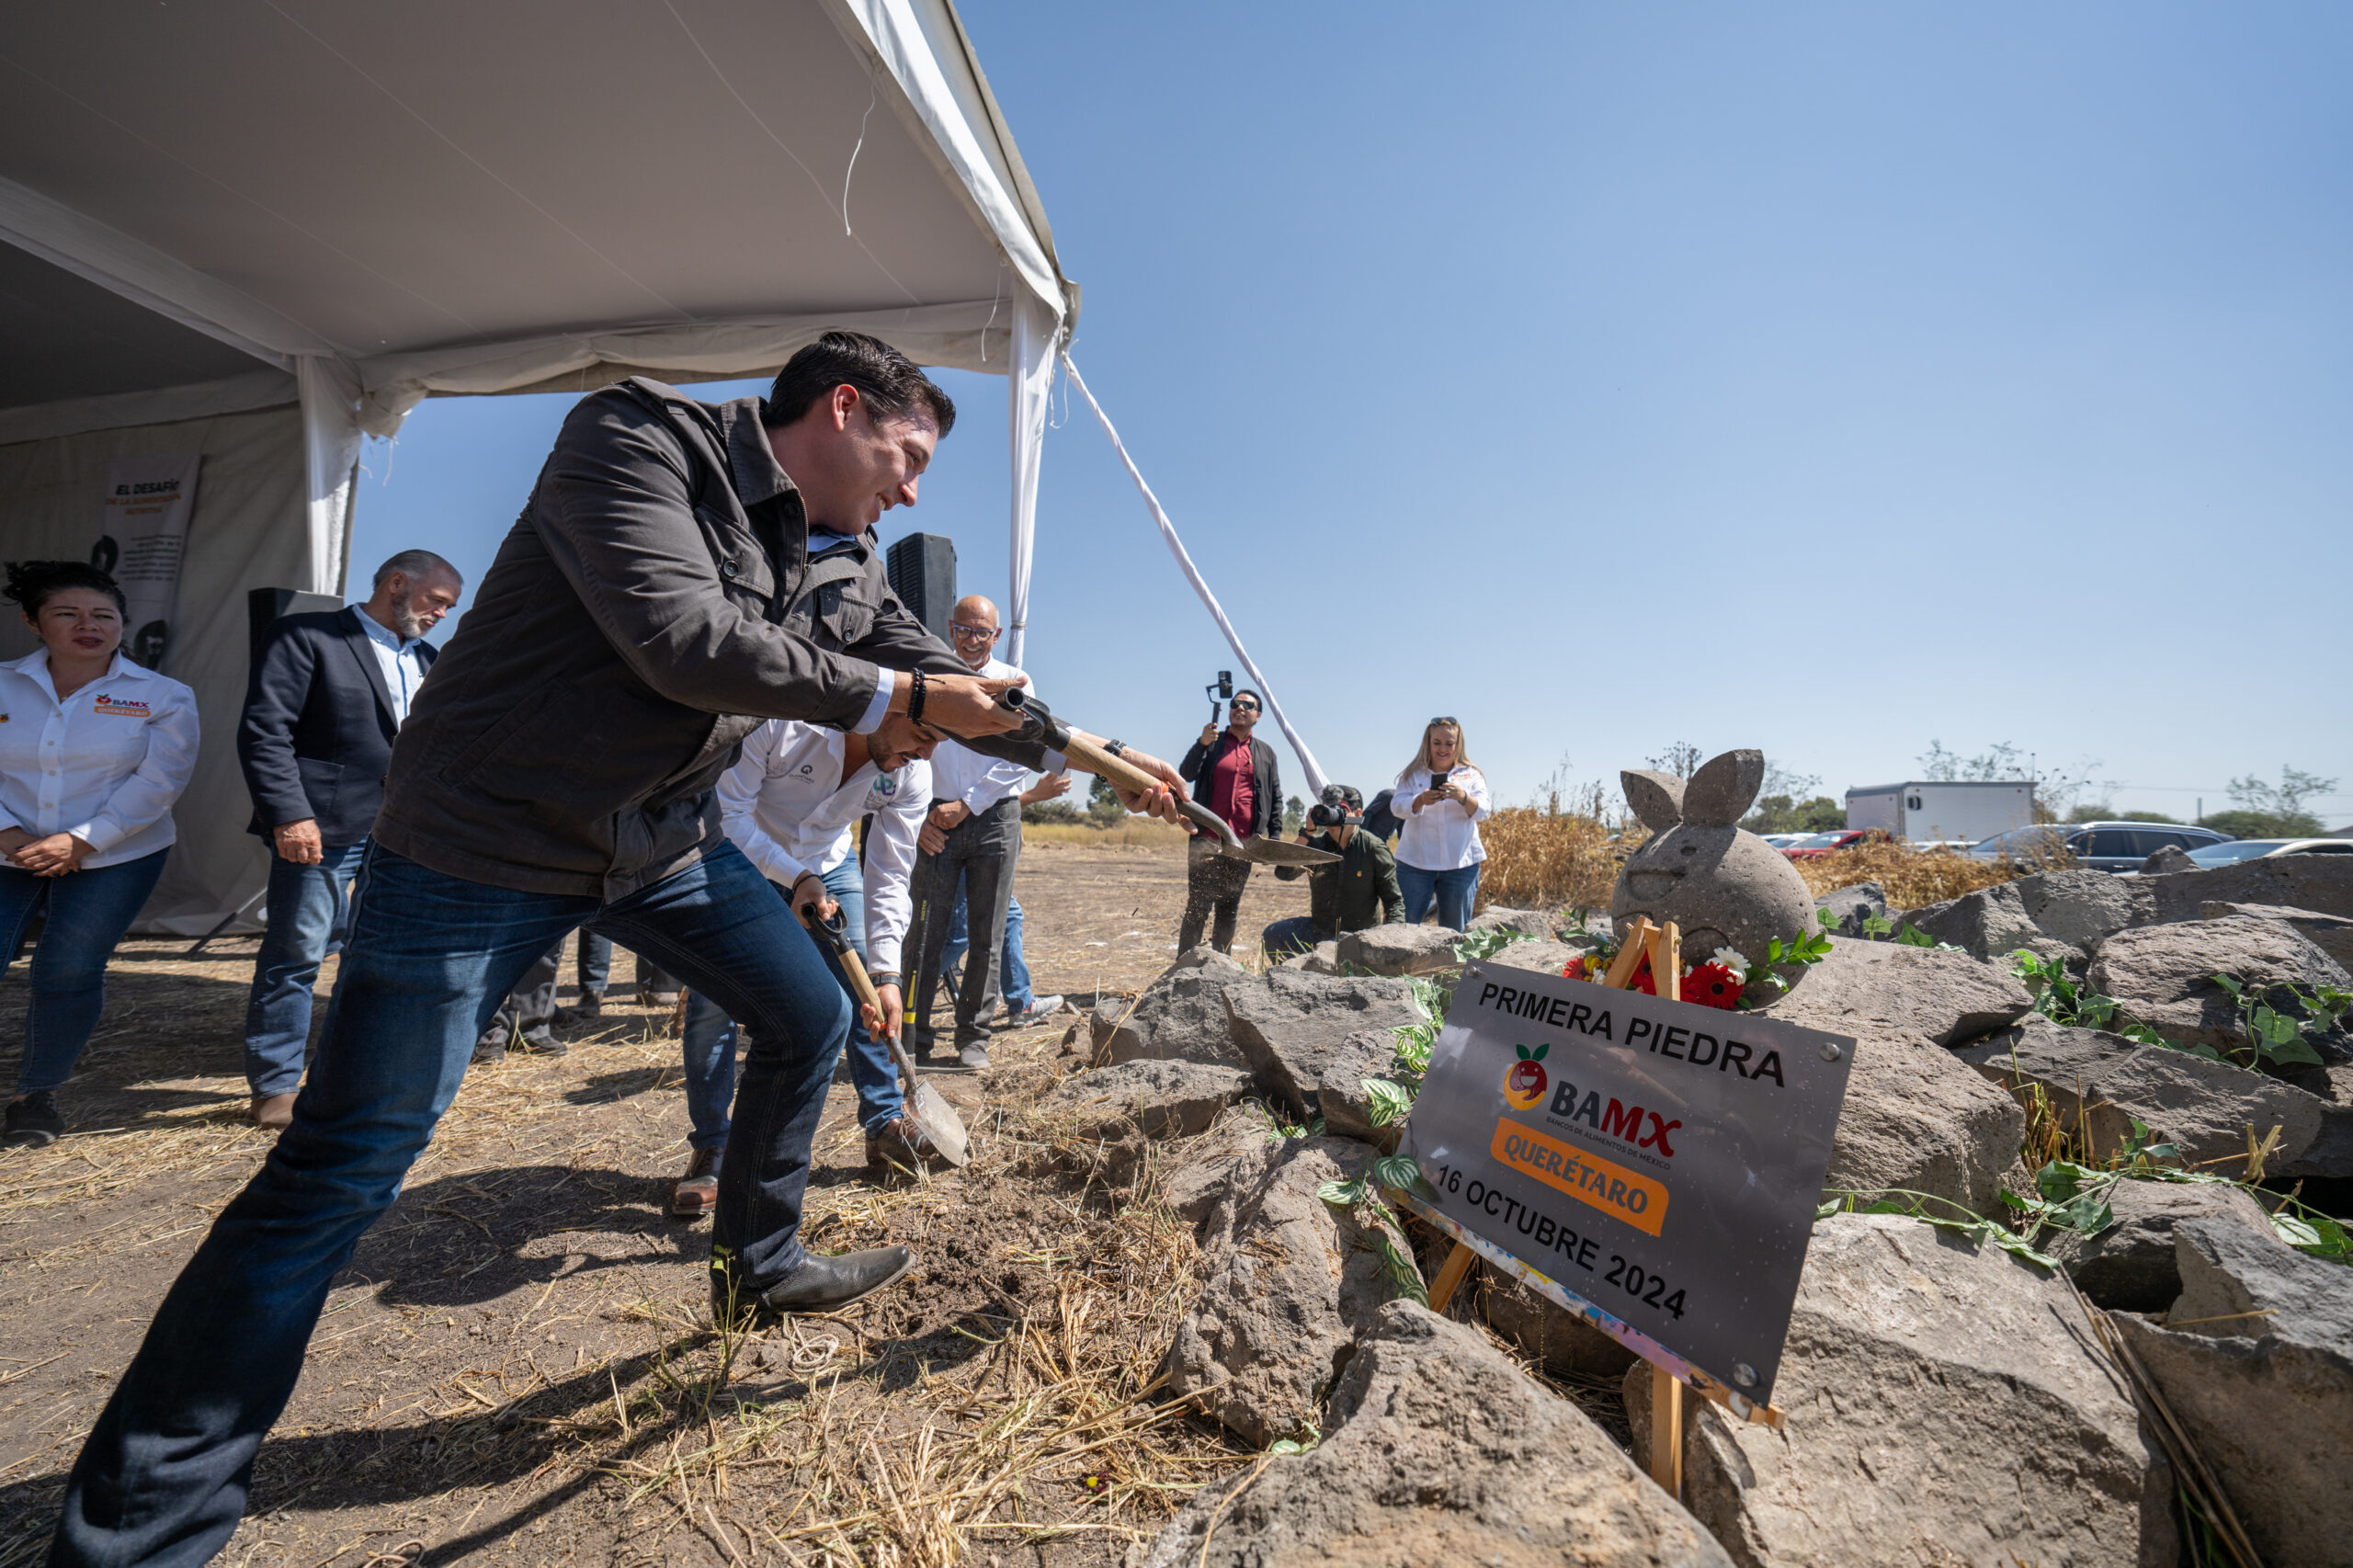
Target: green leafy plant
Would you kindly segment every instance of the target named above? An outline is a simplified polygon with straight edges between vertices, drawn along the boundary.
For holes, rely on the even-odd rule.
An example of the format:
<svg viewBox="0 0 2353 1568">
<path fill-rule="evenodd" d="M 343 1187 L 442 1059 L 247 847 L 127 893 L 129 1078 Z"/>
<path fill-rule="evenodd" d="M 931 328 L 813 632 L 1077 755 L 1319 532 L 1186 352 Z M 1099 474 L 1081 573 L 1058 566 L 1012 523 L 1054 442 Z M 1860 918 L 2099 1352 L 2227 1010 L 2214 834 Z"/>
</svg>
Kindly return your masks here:
<svg viewBox="0 0 2353 1568">
<path fill-rule="evenodd" d="M 2289 983 L 2261 987 L 2216 972 L 2211 978 L 2231 994 L 2240 1028 L 2247 1042 L 2251 1062 L 2263 1065 L 2324 1065 L 2324 1060 L 2310 1043 L 2330 1033 L 2353 1002 L 2353 993 L 2327 985 L 2312 992 Z M 2197 1053 L 2217 1058 L 2211 1047 L 2193 1047 Z"/>
<path fill-rule="evenodd" d="M 2172 1045 L 2149 1027 L 2131 1017 L 2116 999 L 2081 986 L 2067 972 L 2061 960 L 2041 960 L 2027 949 L 2014 950 L 2012 973 L 2035 999 L 2035 1011 L 2063 1026 L 2104 1029 L 2144 1045 Z"/>
<path fill-rule="evenodd" d="M 2028 1240 L 1958 1203 L 1937 1195 L 1904 1189 L 1826 1189 L 1830 1198 L 1816 1210 L 1818 1221 L 1842 1211 L 1870 1214 L 1898 1214 L 1966 1236 L 1981 1245 L 1990 1243 L 2040 1267 L 2056 1270 L 2057 1261 L 2034 1248 Z M 1945 1216 L 1928 1210 L 1931 1203 L 1954 1210 L 1959 1217 Z"/>
<path fill-rule="evenodd" d="M 2038 1240 L 2045 1228 L 2072 1232 L 2087 1236 L 2097 1235 L 2116 1223 L 2109 1198 L 2124 1175 L 2118 1171 L 2096 1171 L 2070 1162 L 2052 1161 L 2035 1174 L 2036 1193 L 2023 1196 L 2003 1189 L 1999 1195 L 2005 1204 L 2018 1212 L 2026 1222 L 2029 1241 Z"/>
<path fill-rule="evenodd" d="M 1357 1179 L 1323 1183 L 1316 1193 L 1323 1201 L 1355 1213 L 1359 1222 L 1373 1237 L 1392 1289 L 1392 1299 L 1403 1297 L 1428 1305 L 1427 1292 L 1397 1217 L 1379 1193 L 1381 1187 L 1418 1191 L 1432 1196 L 1414 1160 L 1404 1156 L 1392 1155 L 1374 1160 Z"/>
<path fill-rule="evenodd" d="M 1514 929 L 1500 928 L 1464 934 L 1450 946 L 1458 963 L 1465 963 L 1486 959 L 1514 943 L 1532 938 L 1529 933 Z"/>
<path fill-rule="evenodd" d="M 1256 1108 L 1268 1122 L 1271 1136 L 1285 1139 L 1320 1137 L 1324 1135 L 1326 1129 L 1324 1119 L 1318 1116 L 1303 1124 L 1287 1121 L 1272 1108 L 1261 1105 Z"/>
<path fill-rule="evenodd" d="M 1304 1437 L 1286 1437 L 1272 1443 L 1267 1451 L 1275 1455 L 1299 1455 L 1311 1451 L 1321 1442 L 1321 1430 L 1313 1420 L 1302 1417 L 1296 1429 L 1304 1433 Z"/>
<path fill-rule="evenodd" d="M 1387 1079 L 1367 1078 L 1360 1082 L 1369 1100 L 1368 1119 L 1373 1128 L 1382 1128 L 1402 1120 L 1411 1114 L 1415 1096 L 1413 1090 Z"/>
<path fill-rule="evenodd" d="M 1790 988 L 1790 983 L 1779 971 L 1780 968 L 1810 965 L 1823 961 L 1833 951 L 1830 930 L 1836 920 L 1827 910 L 1817 911 L 1821 928 L 1803 930 L 1788 940 L 1777 937 L 1768 941 L 1765 963 L 1750 966 L 1736 1006 L 1745 1010 L 1769 1002 Z"/>
<path fill-rule="evenodd" d="M 1427 1067 L 1438 1037 L 1442 1028 L 1452 994 L 1426 976 L 1414 976 L 1409 981 L 1411 1001 L 1423 1017 L 1420 1023 L 1399 1026 L 1393 1030 L 1394 1069 L 1416 1089 Z"/>
<path fill-rule="evenodd" d="M 1866 938 L 1876 940 L 1885 937 L 1895 930 L 1895 925 L 1883 913 L 1873 911 L 1867 915 L 1860 925 Z"/>
</svg>

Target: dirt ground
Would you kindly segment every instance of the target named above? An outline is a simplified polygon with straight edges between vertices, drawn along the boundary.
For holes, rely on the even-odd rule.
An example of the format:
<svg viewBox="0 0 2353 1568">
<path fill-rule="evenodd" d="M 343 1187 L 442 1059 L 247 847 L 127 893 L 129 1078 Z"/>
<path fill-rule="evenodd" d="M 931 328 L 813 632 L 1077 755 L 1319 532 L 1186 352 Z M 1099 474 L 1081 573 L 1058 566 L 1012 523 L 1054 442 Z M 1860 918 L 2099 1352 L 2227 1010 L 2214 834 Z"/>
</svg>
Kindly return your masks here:
<svg viewBox="0 0 2353 1568">
<path fill-rule="evenodd" d="M 609 1005 L 602 1020 L 566 1030 L 571 1052 L 475 1070 L 393 1210 L 370 1233 L 332 1292 L 295 1398 L 262 1451 L 248 1516 L 221 1561 L 235 1564 L 591 1563 L 1109 1563 L 1239 1457 L 1219 1434 L 1152 1397 L 1158 1362 L 1191 1283 L 1192 1238 L 1146 1204 L 1117 1209 L 1029 1143 L 1023 1108 L 1048 1086 L 1066 1018 L 1005 1037 L 989 1074 L 941 1080 L 976 1131 L 973 1165 L 921 1181 L 870 1179 L 849 1089 L 836 1084 L 818 1139 L 807 1238 L 820 1251 L 905 1241 L 918 1249 L 918 1272 L 871 1302 L 743 1345 L 715 1335 L 704 1301 L 708 1228 L 665 1218 L 666 1179 L 684 1165 L 688 1126 L 667 1016 Z M 127 942 L 117 957 L 106 1015 L 62 1103 L 73 1130 L 48 1151 L 0 1153 L 0 1568 L 39 1559 L 68 1466 L 162 1296 L 214 1216 L 266 1154 L 268 1136 L 245 1125 L 240 1037 L 255 942 L 245 937 L 186 960 L 187 940 Z M 1132 993 L 1167 964 L 1184 895 L 1181 851 L 1034 846 L 1019 875 L 1028 955 L 1040 993 Z M 1267 921 L 1306 910 L 1305 887 L 1259 872 L 1249 885 L 1239 951 Z M 22 966 L 0 984 L 0 1028 L 21 1040 Z"/>
</svg>

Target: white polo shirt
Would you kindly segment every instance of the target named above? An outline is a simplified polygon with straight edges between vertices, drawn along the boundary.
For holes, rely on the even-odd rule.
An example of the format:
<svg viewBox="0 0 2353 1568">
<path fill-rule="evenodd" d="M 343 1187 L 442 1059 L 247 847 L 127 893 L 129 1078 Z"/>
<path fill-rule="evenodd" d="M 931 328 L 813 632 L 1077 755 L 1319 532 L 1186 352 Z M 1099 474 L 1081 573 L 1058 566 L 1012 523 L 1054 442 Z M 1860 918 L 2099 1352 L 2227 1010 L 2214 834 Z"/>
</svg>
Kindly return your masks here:
<svg viewBox="0 0 2353 1568">
<path fill-rule="evenodd" d="M 46 649 L 0 665 L 0 828 L 17 826 L 40 837 L 67 832 L 94 847 L 81 866 L 89 870 L 133 860 L 166 848 L 176 840 L 171 809 L 188 781 L 199 746 L 199 727 L 194 694 L 188 687 L 134 664 L 118 652 L 106 674 L 62 701 L 57 698 Z"/>
<path fill-rule="evenodd" d="M 989 810 L 1011 795 L 1027 788 L 1029 773 L 1022 765 L 984 755 L 949 738 L 938 746 L 932 763 L 931 788 L 935 801 L 961 800 L 975 816 Z M 1022 670 L 993 657 L 972 674 L 983 679 L 1007 679 L 1022 676 Z"/>
<path fill-rule="evenodd" d="M 1394 855 L 1399 863 L 1427 871 L 1453 870 L 1483 861 L 1487 856 L 1475 824 L 1491 814 L 1491 799 L 1483 774 L 1474 767 L 1461 767 L 1450 771 L 1449 781 L 1461 787 L 1472 799 L 1469 807 L 1449 798 L 1417 811 L 1411 803 L 1430 788 L 1432 776 L 1428 768 L 1415 768 L 1395 787 L 1391 810 L 1404 821 Z"/>
<path fill-rule="evenodd" d="M 903 943 L 911 917 L 910 879 L 920 829 L 931 799 L 930 765 L 918 757 L 885 774 L 870 760 L 844 778 L 845 735 L 837 730 L 790 721 L 768 720 L 745 738 L 739 761 L 722 776 L 716 789 L 725 834 L 771 881 L 786 888 L 806 872 L 829 872 L 852 852 L 851 826 L 863 815 L 873 813 L 863 874 L 867 965 L 870 970 L 900 973 Z"/>
</svg>

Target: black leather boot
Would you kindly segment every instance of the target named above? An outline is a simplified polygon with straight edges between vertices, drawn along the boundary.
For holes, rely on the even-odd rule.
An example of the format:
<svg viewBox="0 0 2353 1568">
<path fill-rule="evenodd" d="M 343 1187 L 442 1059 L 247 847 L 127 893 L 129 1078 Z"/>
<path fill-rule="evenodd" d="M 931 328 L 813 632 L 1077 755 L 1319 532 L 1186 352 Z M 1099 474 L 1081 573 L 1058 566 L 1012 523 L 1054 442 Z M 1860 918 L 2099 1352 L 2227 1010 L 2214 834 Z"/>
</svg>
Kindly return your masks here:
<svg viewBox="0 0 2353 1568">
<path fill-rule="evenodd" d="M 736 1314 L 763 1324 L 791 1313 L 831 1312 L 900 1280 L 915 1265 L 915 1256 L 908 1246 L 895 1245 L 830 1256 L 807 1255 L 802 1265 L 782 1281 L 749 1301 L 731 1284 L 731 1275 L 715 1267 L 710 1275 L 713 1318 L 725 1318 L 732 1305 Z"/>
</svg>

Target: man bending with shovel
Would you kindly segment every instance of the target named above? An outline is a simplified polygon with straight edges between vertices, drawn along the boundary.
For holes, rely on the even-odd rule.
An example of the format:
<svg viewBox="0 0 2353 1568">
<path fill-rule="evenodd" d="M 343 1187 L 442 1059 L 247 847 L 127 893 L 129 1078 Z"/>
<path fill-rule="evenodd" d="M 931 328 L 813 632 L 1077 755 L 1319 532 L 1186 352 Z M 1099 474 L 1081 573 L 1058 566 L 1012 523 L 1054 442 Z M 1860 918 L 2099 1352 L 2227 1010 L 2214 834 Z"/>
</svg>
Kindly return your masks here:
<svg viewBox="0 0 2353 1568">
<path fill-rule="evenodd" d="M 717 791 L 724 833 L 798 912 L 810 906 L 821 923 L 840 918 L 846 941 L 865 967 L 876 992 L 879 1015 L 854 1024 L 847 1050 L 870 1166 L 914 1166 L 937 1152 L 905 1106 L 886 1040 L 899 1031 L 902 1015 L 901 951 L 911 921 L 911 874 L 932 787 L 929 758 L 942 738 L 938 732 L 892 714 L 870 736 L 790 721 L 769 720 L 745 740 L 740 759 L 719 781 Z M 674 1217 L 695 1219 L 714 1209 L 735 1080 L 736 1024 L 706 994 L 690 992 L 683 1031 L 685 1096 L 692 1125 L 689 1168 L 671 1190 Z M 869 818 L 864 857 L 852 843 L 854 824 Z"/>
<path fill-rule="evenodd" d="M 721 1311 L 829 1310 L 895 1280 L 913 1265 L 903 1246 L 818 1258 L 798 1238 L 812 1140 L 850 1021 L 849 1001 L 787 902 L 720 832 L 712 789 L 745 735 L 771 717 L 872 735 L 893 714 L 1047 769 L 1066 759 L 1016 731 L 1044 728 L 998 701 L 1008 682 L 977 678 L 889 592 L 871 528 L 888 507 L 909 504 L 954 407 L 913 363 L 874 338 L 834 332 L 792 358 L 767 397 L 708 406 L 640 379 L 586 397 L 569 416 L 531 496 L 398 738 L 322 1042 L 285 1134 L 182 1271 L 70 1474 L 51 1562 L 62 1564 L 200 1563 L 225 1544 L 241 1517 L 257 1447 L 290 1396 L 330 1282 L 384 1210 L 454 1096 L 490 1012 L 551 944 L 590 918 L 740 1019 L 749 1040 L 715 1211 L 711 1294 Z M 1129 754 L 1130 805 L 1172 819 L 1181 790 L 1165 763 Z"/>
</svg>

